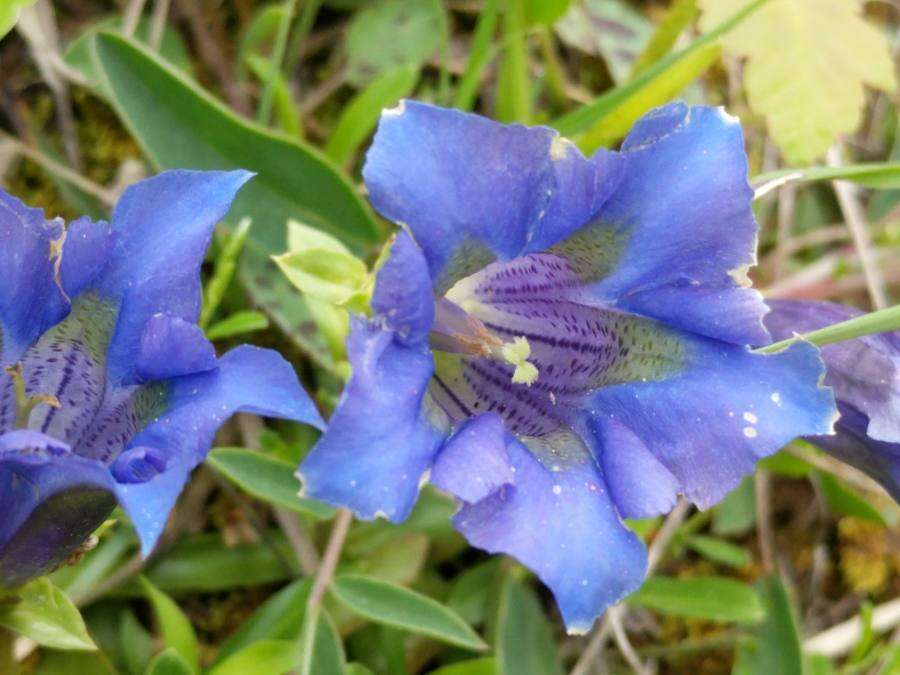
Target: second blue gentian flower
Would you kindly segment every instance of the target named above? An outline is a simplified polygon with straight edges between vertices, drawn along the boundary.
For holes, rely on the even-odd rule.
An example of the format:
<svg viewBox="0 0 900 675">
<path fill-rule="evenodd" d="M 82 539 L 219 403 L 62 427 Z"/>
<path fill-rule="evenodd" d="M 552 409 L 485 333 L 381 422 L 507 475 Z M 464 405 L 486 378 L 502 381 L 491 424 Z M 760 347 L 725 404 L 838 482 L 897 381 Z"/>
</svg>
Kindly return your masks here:
<svg viewBox="0 0 900 675">
<path fill-rule="evenodd" d="M 409 102 L 384 114 L 363 172 L 371 201 L 382 215 L 403 227 L 377 277 L 370 318 L 354 317 L 346 348 L 353 372 L 326 432 L 299 469 L 306 495 L 352 509 L 359 518 L 401 521 L 409 515 L 421 485 L 428 480 L 458 498 L 455 526 L 478 548 L 514 555 L 552 588 L 570 633 L 585 632 L 604 609 L 640 586 L 646 570 L 646 548 L 622 520 L 665 514 L 682 494 L 703 509 L 716 503 L 764 458 L 797 436 L 831 434 L 836 412 L 831 391 L 820 385 L 824 367 L 814 346 L 799 343 L 777 355 L 754 354 L 748 346 L 770 342 L 762 321 L 767 306 L 746 281 L 746 269 L 755 262 L 756 234 L 741 128 L 719 109 L 672 104 L 641 118 L 618 152 L 601 151 L 589 159 L 550 129 L 502 125 L 477 116 Z"/>
</svg>

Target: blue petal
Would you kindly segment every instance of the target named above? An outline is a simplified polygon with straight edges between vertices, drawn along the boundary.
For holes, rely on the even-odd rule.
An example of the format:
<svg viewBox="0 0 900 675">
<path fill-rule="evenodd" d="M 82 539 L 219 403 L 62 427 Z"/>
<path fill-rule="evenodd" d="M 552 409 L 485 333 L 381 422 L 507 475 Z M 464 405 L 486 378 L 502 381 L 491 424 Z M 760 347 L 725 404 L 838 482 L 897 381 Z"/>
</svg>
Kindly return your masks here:
<svg viewBox="0 0 900 675">
<path fill-rule="evenodd" d="M 437 290 L 442 293 L 458 280 L 495 259 L 509 260 L 528 250 L 533 239 L 545 245 L 556 241 L 589 218 L 603 197 L 594 165 L 570 145 L 560 140 L 555 131 L 540 127 L 506 126 L 478 116 L 405 100 L 398 108 L 384 113 L 363 171 L 371 202 L 385 217 L 408 226 L 423 249 Z"/>
<path fill-rule="evenodd" d="M 514 486 L 504 486 L 483 500 L 463 507 L 454 520 L 455 525 L 472 544 L 488 551 L 510 554 L 534 571 L 553 592 L 569 633 L 585 633 L 605 609 L 639 587 L 646 571 L 646 551 L 639 539 L 622 524 L 610 499 L 603 476 L 578 439 L 573 437 L 558 439 L 555 452 L 546 448 L 527 448 L 510 435 L 507 449 L 514 471 Z"/>
<path fill-rule="evenodd" d="M 4 270 L 0 283 L 0 354 L 3 364 L 15 363 L 21 355 L 44 331 L 61 320 L 68 310 L 69 304 L 55 278 L 55 260 L 52 244 L 60 239 L 63 233 L 62 220 L 46 221 L 41 210 L 27 207 L 19 200 L 0 190 L 0 269 Z"/>
<path fill-rule="evenodd" d="M 147 323 L 142 334 L 136 361 L 136 374 L 141 381 L 153 381 L 210 370 L 216 367 L 216 359 L 214 347 L 206 338 L 201 328 L 197 325 L 179 318 L 157 313 Z"/>
<path fill-rule="evenodd" d="M 167 382 L 167 410 L 135 436 L 129 444 L 129 449 L 144 447 L 158 451 L 165 460 L 165 470 L 149 482 L 117 485 L 116 492 L 138 531 L 144 553 L 149 553 L 163 529 L 168 516 L 191 470 L 204 459 L 218 428 L 235 412 L 244 412 L 302 422 L 321 429 L 324 424 L 312 401 L 300 386 L 293 368 L 277 352 L 243 345 L 219 358 L 217 370 L 175 378 Z M 164 460 L 156 457 L 157 465 Z"/>
<path fill-rule="evenodd" d="M 108 516 L 115 504 L 112 494 L 113 482 L 106 467 L 102 463 L 72 454 L 68 446 L 55 439 L 33 431 L 17 430 L 0 436 L 0 513 L 4 514 L 0 526 L 0 587 L 15 587 L 50 571 L 67 559 Z"/>
<path fill-rule="evenodd" d="M 427 265 L 422 251 L 405 231 L 400 231 L 392 245 L 389 257 L 378 274 L 371 304 L 373 312 L 381 318 L 386 328 L 396 333 L 397 339 L 406 344 L 419 343 L 427 337 L 435 316 L 433 293 Z"/>
<path fill-rule="evenodd" d="M 595 438 L 600 451 L 596 453 L 600 458 L 612 500 L 622 518 L 646 518 L 669 512 L 675 505 L 680 484 L 673 475 L 630 429 L 613 420 L 598 418 L 588 422 L 593 433 L 584 435 L 589 441 Z"/>
<path fill-rule="evenodd" d="M 73 298 L 94 282 L 106 266 L 114 247 L 115 236 L 109 224 L 104 221 L 93 221 L 83 216 L 67 225 L 60 274 L 63 287 L 68 297 Z"/>
<path fill-rule="evenodd" d="M 430 416 L 435 412 L 426 403 L 427 384 L 433 370 L 433 362 L 426 346 L 406 346 L 394 339 L 394 334 L 360 318 L 353 318 L 347 346 L 352 373 L 326 431 L 301 465 L 298 473 L 305 496 L 352 509 L 359 518 L 367 520 L 382 516 L 399 523 L 408 516 L 417 498 L 421 479 L 428 469 L 445 436 L 442 420 Z"/>
<path fill-rule="evenodd" d="M 439 452 L 431 472 L 431 481 L 434 485 L 468 503 L 475 503 L 504 485 L 512 484 L 514 475 L 506 449 L 506 432 L 499 416 L 489 413 L 472 418 L 464 423 Z"/>
<path fill-rule="evenodd" d="M 833 388 L 837 399 L 863 413 L 870 420 L 864 430 L 873 440 L 900 444 L 900 332 L 876 334 L 825 346 L 821 352 L 827 368 L 825 383 Z M 789 338 L 796 332 L 805 333 L 861 315 L 861 311 L 851 307 L 826 302 L 774 300 L 769 302 L 771 309 L 765 320 L 774 341 Z"/>
<path fill-rule="evenodd" d="M 751 209 L 752 191 L 747 181 L 747 162 L 740 125 L 718 109 L 686 106 L 680 103 L 658 108 L 639 121 L 622 146 L 623 174 L 612 196 L 601 207 L 594 221 L 550 251 L 569 259 L 584 285 L 584 299 L 658 319 L 684 330 L 739 344 L 763 344 L 768 337 L 761 320 L 766 308 L 759 293 L 741 285 L 747 267 L 755 263 L 757 228 Z"/>
<path fill-rule="evenodd" d="M 701 508 L 712 506 L 735 487 L 743 476 L 753 471 L 756 461 L 775 452 L 791 440 L 804 435 L 833 433 L 836 411 L 831 390 L 818 385 L 825 371 L 816 348 L 808 344 L 797 344 L 777 354 L 767 355 L 752 353 L 749 349 L 701 338 L 684 337 L 686 365 L 681 372 L 657 381 L 633 382 L 600 389 L 589 397 L 581 407 L 601 423 L 610 420 L 627 427 L 679 481 L 681 492 Z M 605 465 L 604 447 L 598 460 Z"/>
<path fill-rule="evenodd" d="M 103 296 L 117 299 L 121 304 L 121 311 L 109 350 L 108 374 L 112 383 L 132 383 L 136 380 L 135 359 L 146 323 L 155 314 L 160 313 L 196 322 L 200 306 L 200 267 L 215 225 L 225 216 L 237 191 L 252 175 L 245 171 L 220 172 L 208 171 L 168 171 L 129 187 L 118 202 L 112 218 L 112 229 L 115 242 L 107 265 L 95 285 Z"/>
</svg>

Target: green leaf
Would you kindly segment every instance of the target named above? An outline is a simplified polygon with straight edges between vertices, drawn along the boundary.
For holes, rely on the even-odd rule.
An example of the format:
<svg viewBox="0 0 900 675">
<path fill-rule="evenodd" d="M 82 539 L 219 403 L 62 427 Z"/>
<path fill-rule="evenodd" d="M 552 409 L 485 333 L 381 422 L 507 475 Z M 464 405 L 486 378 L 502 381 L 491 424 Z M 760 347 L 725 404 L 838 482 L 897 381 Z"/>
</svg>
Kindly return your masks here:
<svg viewBox="0 0 900 675">
<path fill-rule="evenodd" d="M 563 671 L 557 657 L 555 643 L 550 625 L 538 598 L 532 589 L 523 585 L 510 574 L 506 578 L 501 591 L 498 609 L 495 646 L 500 675 L 562 675 Z"/>
<path fill-rule="evenodd" d="M 330 588 L 331 594 L 354 612 L 375 622 L 406 630 L 413 633 L 427 636 L 474 651 L 484 650 L 486 646 L 482 639 L 453 611 L 428 597 L 407 589 L 372 578 L 359 575 L 339 575 Z"/>
<path fill-rule="evenodd" d="M 496 118 L 502 122 L 518 122 L 526 124 L 531 120 L 531 96 L 528 67 L 523 0 L 505 0 L 505 11 L 503 17 L 503 51 L 497 75 Z"/>
<path fill-rule="evenodd" d="M 833 475 L 816 470 L 816 474 L 823 494 L 831 509 L 842 515 L 855 517 L 864 520 L 882 525 L 886 525 L 885 519 L 879 511 L 867 501 L 845 486 Z"/>
<path fill-rule="evenodd" d="M 272 252 L 281 252 L 285 245 L 285 224 L 291 217 L 337 235 L 344 241 L 363 245 L 375 242 L 377 230 L 371 213 L 348 181 L 316 150 L 297 141 L 265 130 L 240 118 L 194 83 L 172 69 L 138 44 L 112 33 L 100 33 L 94 42 L 97 64 L 113 95 L 114 106 L 125 124 L 141 145 L 150 160 L 159 168 L 229 169 L 242 168 L 256 172 L 257 176 L 242 189 L 230 214 L 229 223 L 248 215 L 253 221 L 250 238 Z"/>
<path fill-rule="evenodd" d="M 168 648 L 152 660 L 146 671 L 146 675 L 190 675 L 196 672 L 182 656 L 173 648 Z"/>
<path fill-rule="evenodd" d="M 778 578 L 773 575 L 758 581 L 757 588 L 765 609 L 765 620 L 756 630 L 752 644 L 740 648 L 734 671 L 734 675 L 771 675 L 775 673 L 803 673 L 803 667 L 800 636 L 790 599 L 786 590 Z"/>
<path fill-rule="evenodd" d="M 259 641 L 268 640 L 296 640 L 300 634 L 306 605 L 312 582 L 309 578 L 298 580 L 285 587 L 273 595 L 250 616 L 220 647 L 215 664 Z"/>
<path fill-rule="evenodd" d="M 136 539 L 132 528 L 119 524 L 114 531 L 103 537 L 96 548 L 88 552 L 78 565 L 62 567 L 51 575 L 51 580 L 64 591 L 76 603 L 100 581 L 110 574 L 123 559 L 127 551 L 135 545 Z"/>
<path fill-rule="evenodd" d="M 332 518 L 336 512 L 334 508 L 316 501 L 299 497 L 300 484 L 295 476 L 296 467 L 280 460 L 255 451 L 239 448 L 215 448 L 208 454 L 207 463 L 250 494 L 264 501 L 324 520 Z"/>
<path fill-rule="evenodd" d="M 777 170 L 757 175 L 752 181 L 761 190 L 768 183 L 779 185 L 792 181 L 812 182 L 830 180 L 848 180 L 870 189 L 888 190 L 900 188 L 900 162 L 886 162 L 884 163 L 867 163 L 834 167 L 822 166 L 816 166 L 796 169 L 792 168 Z"/>
<path fill-rule="evenodd" d="M 279 127 L 290 137 L 299 137 L 303 136 L 299 110 L 294 99 L 288 83 L 286 79 L 279 69 L 273 69 L 271 60 L 252 54 L 246 57 L 247 64 L 254 75 L 261 82 L 266 83 L 271 79 L 272 93 L 274 108 Z"/>
<path fill-rule="evenodd" d="M 696 0 L 674 0 L 664 16 L 657 26 L 642 52 L 633 64 L 632 76 L 636 75 L 666 56 L 672 49 L 682 33 L 693 24 L 699 14 Z"/>
<path fill-rule="evenodd" d="M 266 329 L 269 325 L 269 321 L 266 315 L 254 310 L 243 310 L 235 313 L 215 323 L 206 330 L 206 335 L 209 340 L 215 341 Z"/>
<path fill-rule="evenodd" d="M 347 30 L 346 41 L 348 80 L 360 86 L 386 70 L 408 65 L 418 70 L 440 47 L 445 21 L 438 6 L 431 0 L 382 0 L 371 4 L 354 15 Z"/>
<path fill-rule="evenodd" d="M 749 58 L 743 75 L 750 106 L 766 118 L 772 138 L 789 163 L 806 163 L 822 155 L 840 134 L 853 132 L 860 124 L 865 103 L 864 83 L 891 93 L 895 90 L 894 65 L 886 35 L 862 19 L 862 5 L 856 0 L 773 0 L 723 39 L 725 49 L 735 55 Z M 712 26 L 747 4 L 747 0 L 699 0 L 704 12 L 701 25 Z"/>
<path fill-rule="evenodd" d="M 626 603 L 658 610 L 665 614 L 705 619 L 721 622 L 753 623 L 763 618 L 763 608 L 758 593 L 750 586 L 727 578 L 699 577 L 683 578 L 649 577 L 640 589 L 626 599 Z"/>
<path fill-rule="evenodd" d="M 789 338 L 755 350 L 764 353 L 773 353 L 781 350 L 799 340 L 810 342 L 820 347 L 877 333 L 894 331 L 900 329 L 900 305 L 875 311 L 817 330 L 805 333 L 799 337 Z"/>
<path fill-rule="evenodd" d="M 193 673 L 200 673 L 200 652 L 196 634 L 189 620 L 176 603 L 167 595 L 158 589 L 145 577 L 141 577 L 140 582 L 146 596 L 152 607 L 163 638 L 164 644 L 175 651 L 184 661 Z"/>
<path fill-rule="evenodd" d="M 0 604 L 0 625 L 24 636 L 45 647 L 64 650 L 95 650 L 96 646 L 88 634 L 85 624 L 78 610 L 62 590 L 53 585 L 48 578 L 39 578 L 18 590 L 19 600 L 13 604 Z"/>
<path fill-rule="evenodd" d="M 363 307 L 368 303 L 371 277 L 365 264 L 358 258 L 347 252 L 338 252 L 322 248 L 307 248 L 302 250 L 295 250 L 273 258 L 280 269 L 294 286 L 305 294 L 333 305 Z"/>
<path fill-rule="evenodd" d="M 499 667 L 495 658 L 491 657 L 484 658 L 476 659 L 457 662 L 437 669 L 430 672 L 430 675 L 499 675 Z"/>
<path fill-rule="evenodd" d="M 742 535 L 752 529 L 756 521 L 756 506 L 753 477 L 749 476 L 744 478 L 738 486 L 726 496 L 724 500 L 714 507 L 713 514 L 712 531 L 719 535 Z"/>
<path fill-rule="evenodd" d="M 42 651 L 40 661 L 33 671 L 28 672 L 33 675 L 120 675 L 111 665 L 108 658 L 101 652 L 83 652 L 57 651 L 49 649 Z M 135 675 L 144 675 L 142 671 Z"/>
<path fill-rule="evenodd" d="M 301 640 L 302 646 L 302 657 L 298 675 L 344 675 L 345 659 L 343 644 L 329 615 L 319 607 L 313 614 L 309 614 L 305 617 L 303 633 Z"/>
<path fill-rule="evenodd" d="M 3 0 L 0 3 L 0 38 L 6 35 L 14 26 L 18 20 L 21 9 L 33 3 L 36 0 Z"/>
<path fill-rule="evenodd" d="M 300 655 L 298 647 L 295 641 L 280 640 L 263 640 L 249 645 L 242 650 L 232 655 L 208 671 L 208 675 L 243 675 L 254 672 L 263 673 L 267 675 L 282 675 L 297 667 L 300 662 Z"/>
<path fill-rule="evenodd" d="M 706 558 L 722 564 L 734 567 L 743 567 L 750 563 L 750 556 L 744 548 L 723 540 L 703 535 L 692 535 L 684 538 L 684 544 Z"/>
<path fill-rule="evenodd" d="M 348 663 L 344 675 L 373 675 L 372 671 L 362 664 L 358 663 Z"/>
<path fill-rule="evenodd" d="M 484 622 L 487 614 L 490 589 L 497 577 L 500 559 L 495 557 L 485 562 L 468 568 L 458 576 L 447 598 L 447 606 L 458 614 L 470 624 L 477 625 Z"/>
<path fill-rule="evenodd" d="M 414 89 L 419 77 L 418 68 L 413 66 L 402 66 L 385 70 L 373 80 L 344 107 L 325 147 L 325 153 L 337 164 L 342 166 L 348 163 L 365 140 L 375 128 L 383 109 L 395 106 L 399 100 L 409 95 Z"/>
<path fill-rule="evenodd" d="M 757 468 L 772 472 L 785 477 L 794 478 L 805 478 L 812 472 L 813 468 L 808 462 L 783 450 L 775 454 L 764 458 L 757 463 Z"/>
<path fill-rule="evenodd" d="M 696 39 L 687 47 L 678 52 L 671 53 L 624 84 L 604 93 L 593 101 L 559 118 L 550 124 L 565 136 L 572 137 L 597 126 L 605 117 L 662 74 L 671 68 L 678 62 L 692 56 L 696 52 L 706 49 L 723 35 L 732 30 L 754 12 L 771 0 L 755 0 L 707 33 Z"/>
<path fill-rule="evenodd" d="M 78 36 L 67 46 L 63 58 L 67 65 L 80 73 L 91 87 L 104 96 L 109 97 L 109 92 L 103 88 L 92 54 L 93 39 L 99 31 L 121 32 L 123 25 L 123 18 L 117 15 L 100 20 L 89 26 L 81 29 Z M 191 57 L 179 33 L 168 26 L 163 34 L 158 53 L 160 57 L 177 69 L 189 74 L 193 68 Z M 145 17 L 141 17 L 136 28 L 134 38 L 147 45 L 151 31 L 151 21 Z"/>
<path fill-rule="evenodd" d="M 216 592 L 276 583 L 292 577 L 297 571 L 286 566 L 285 561 L 293 561 L 289 544 L 279 531 L 271 530 L 266 535 L 282 554 L 279 558 L 270 547 L 250 544 L 227 546 L 218 533 L 208 533 L 183 538 L 153 561 L 147 573 L 148 578 L 160 589 L 173 594 L 189 592 Z"/>
<path fill-rule="evenodd" d="M 135 675 L 141 675 L 144 671 L 154 652 L 155 648 L 153 639 L 149 632 L 139 622 L 131 610 L 123 610 L 120 615 L 119 632 L 119 639 L 122 657 L 129 672 Z"/>
</svg>

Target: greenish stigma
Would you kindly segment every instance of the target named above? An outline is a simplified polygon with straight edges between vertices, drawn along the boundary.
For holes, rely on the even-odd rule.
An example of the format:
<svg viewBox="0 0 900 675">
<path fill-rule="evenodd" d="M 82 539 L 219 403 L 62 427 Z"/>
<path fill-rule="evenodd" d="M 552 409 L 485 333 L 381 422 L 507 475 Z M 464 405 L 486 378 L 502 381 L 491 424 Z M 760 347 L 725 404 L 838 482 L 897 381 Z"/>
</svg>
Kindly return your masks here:
<svg viewBox="0 0 900 675">
<path fill-rule="evenodd" d="M 39 405 L 47 405 L 53 408 L 60 408 L 59 399 L 51 395 L 34 395 L 30 397 L 27 393 L 21 363 L 6 368 L 6 372 L 12 377 L 16 401 L 16 410 L 15 429 L 28 429 L 28 422 L 32 411 Z"/>
</svg>

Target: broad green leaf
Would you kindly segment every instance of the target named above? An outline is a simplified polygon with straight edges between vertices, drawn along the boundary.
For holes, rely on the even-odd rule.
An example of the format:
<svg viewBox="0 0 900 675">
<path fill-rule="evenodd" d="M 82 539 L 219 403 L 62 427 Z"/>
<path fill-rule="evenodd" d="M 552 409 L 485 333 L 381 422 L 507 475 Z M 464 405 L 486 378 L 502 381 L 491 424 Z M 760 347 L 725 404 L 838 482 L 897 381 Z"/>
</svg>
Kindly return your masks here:
<svg viewBox="0 0 900 675">
<path fill-rule="evenodd" d="M 342 166 L 348 163 L 365 140 L 375 128 L 383 109 L 397 105 L 398 101 L 411 93 L 419 78 L 418 68 L 411 66 L 401 66 L 385 70 L 373 80 L 344 107 L 325 147 L 325 153 L 337 164 Z"/>
<path fill-rule="evenodd" d="M 719 535 L 742 535 L 752 529 L 756 521 L 756 506 L 753 477 L 749 475 L 713 509 L 712 531 Z"/>
<path fill-rule="evenodd" d="M 266 315 L 254 310 L 244 310 L 235 313 L 211 325 L 206 331 L 206 335 L 209 340 L 219 340 L 265 329 L 269 327 L 269 321 Z"/>
<path fill-rule="evenodd" d="M 666 13 L 657 26 L 645 47 L 634 63 L 632 72 L 632 76 L 638 74 L 664 57 L 671 51 L 679 37 L 685 30 L 692 25 L 699 14 L 696 0 L 674 0 Z"/>
<path fill-rule="evenodd" d="M 242 650 L 232 655 L 208 671 L 207 675 L 242 675 L 255 672 L 270 675 L 283 675 L 298 666 L 300 661 L 300 653 L 296 641 L 280 640 L 262 640 L 249 645 Z"/>
<path fill-rule="evenodd" d="M 18 590 L 19 600 L 13 604 L 0 604 L 0 625 L 24 636 L 45 647 L 64 650 L 95 650 L 96 646 L 88 634 L 85 624 L 79 612 L 63 591 L 52 584 L 45 576 L 29 583 Z"/>
<path fill-rule="evenodd" d="M 157 588 L 143 576 L 140 581 L 146 597 L 153 609 L 165 645 L 177 653 L 194 673 L 200 673 L 200 654 L 198 641 L 194 629 L 189 620 L 175 601 Z"/>
<path fill-rule="evenodd" d="M 142 675 L 155 650 L 155 646 L 152 636 L 140 623 L 131 610 L 126 609 L 121 612 L 119 626 L 119 639 L 121 655 L 129 672 L 133 675 Z"/>
<path fill-rule="evenodd" d="M 394 584 L 402 585 L 411 584 L 417 579 L 425 564 L 428 554 L 430 542 L 429 538 L 423 534 L 409 533 L 366 553 L 363 557 L 342 566 L 341 571 L 345 573 L 361 574 Z"/>
<path fill-rule="evenodd" d="M 92 55 L 92 42 L 97 33 L 101 31 L 120 32 L 123 24 L 123 18 L 117 15 L 103 19 L 81 30 L 78 36 L 67 47 L 63 56 L 65 63 L 81 74 L 91 86 L 104 96 L 108 96 L 108 91 L 104 90 Z M 165 28 L 158 52 L 159 56 L 180 71 L 190 73 L 193 69 L 191 57 L 179 33 L 171 28 Z M 134 38 L 144 44 L 148 42 L 151 31 L 151 21 L 145 17 L 141 17 L 136 28 Z"/>
<path fill-rule="evenodd" d="M 41 652 L 40 660 L 33 671 L 29 671 L 30 675 L 121 675 L 113 667 L 103 652 L 85 652 L 59 651 L 48 649 Z M 144 675 L 142 671 L 135 675 Z"/>
<path fill-rule="evenodd" d="M 14 26 L 18 19 L 19 13 L 21 9 L 33 3 L 36 0 L 2 0 L 0 3 L 0 38 L 6 35 Z"/>
<path fill-rule="evenodd" d="M 743 567 L 750 563 L 750 556 L 744 548 L 723 540 L 702 535 L 692 535 L 684 538 L 684 544 L 706 558 L 722 564 L 734 567 Z"/>
<path fill-rule="evenodd" d="M 298 675 L 344 675 L 346 662 L 342 641 L 330 617 L 321 607 L 317 607 L 312 611 L 307 613 L 304 619 L 300 642 L 301 661 L 297 670 Z"/>
<path fill-rule="evenodd" d="M 716 577 L 700 577 L 682 578 L 652 577 L 647 579 L 639 590 L 627 598 L 626 603 L 658 610 L 665 614 L 705 619 L 722 622 L 753 623 L 763 618 L 763 608 L 758 593 L 750 586 L 731 579 Z"/>
<path fill-rule="evenodd" d="M 262 453 L 241 448 L 215 448 L 208 454 L 207 463 L 250 494 L 264 501 L 324 520 L 333 517 L 335 510 L 331 507 L 316 501 L 299 497 L 300 485 L 295 475 L 296 467 Z"/>
<path fill-rule="evenodd" d="M 227 546 L 218 533 L 207 533 L 183 538 L 164 553 L 155 559 L 148 570 L 147 577 L 160 589 L 173 594 L 180 594 L 188 592 L 217 592 L 238 588 L 244 588 L 275 583 L 291 577 L 296 573 L 295 569 L 287 567 L 286 563 L 293 564 L 293 558 L 288 542 L 278 530 L 267 532 L 267 537 L 282 554 L 278 557 L 269 546 L 249 544 Z"/>
<path fill-rule="evenodd" d="M 502 28 L 503 49 L 497 75 L 497 85 L 495 117 L 502 122 L 518 122 L 526 124 L 531 120 L 531 94 L 525 29 L 524 0 L 504 0 L 504 10 Z"/>
<path fill-rule="evenodd" d="M 447 606 L 460 615 L 464 620 L 473 625 L 478 625 L 484 622 L 487 614 L 490 590 L 497 578 L 500 559 L 495 557 L 487 561 L 468 568 L 458 576 L 447 598 Z"/>
<path fill-rule="evenodd" d="M 484 650 L 486 646 L 482 639 L 452 610 L 432 599 L 416 592 L 372 578 L 359 575 L 339 575 L 330 588 L 331 594 L 354 612 L 375 622 L 402 629 L 414 633 L 427 636 L 474 651 Z"/>
<path fill-rule="evenodd" d="M 886 525 L 885 519 L 879 511 L 867 501 L 850 489 L 846 487 L 834 476 L 825 472 L 817 471 L 817 475 L 823 494 L 831 509 L 842 515 L 854 517 L 883 525 Z"/>
<path fill-rule="evenodd" d="M 499 667 L 495 658 L 491 657 L 476 659 L 457 662 L 437 669 L 430 672 L 430 675 L 500 675 Z"/>
<path fill-rule="evenodd" d="M 217 663 L 259 641 L 266 640 L 295 640 L 299 637 L 311 584 L 311 579 L 301 579 L 290 584 L 273 595 L 250 616 L 221 646 L 216 658 Z"/>
<path fill-rule="evenodd" d="M 197 672 L 174 648 L 168 648 L 153 659 L 147 668 L 146 675 L 190 675 Z"/>
<path fill-rule="evenodd" d="M 595 126 L 576 138 L 577 143 L 584 152 L 591 153 L 599 147 L 609 145 L 625 136 L 637 120 L 650 110 L 671 100 L 712 65 L 718 58 L 720 51 L 719 44 L 710 44 L 697 49 L 671 65 L 655 77 L 648 81 L 608 112 Z"/>
<path fill-rule="evenodd" d="M 307 248 L 302 250 L 296 250 L 273 258 L 280 269 L 294 286 L 304 294 L 333 305 L 346 306 L 359 310 L 367 305 L 371 287 L 371 278 L 365 264 L 358 258 L 349 253 L 337 252 L 323 248 Z"/>
<path fill-rule="evenodd" d="M 272 252 L 282 252 L 285 246 L 285 224 L 291 217 L 333 233 L 347 242 L 364 245 L 375 241 L 376 229 L 371 213 L 346 179 L 316 150 L 299 142 L 265 130 L 240 118 L 194 83 L 175 71 L 141 46 L 118 35 L 102 32 L 95 38 L 95 54 L 98 68 L 113 95 L 113 104 L 125 124 L 157 168 L 229 169 L 242 168 L 256 172 L 257 176 L 242 189 L 230 214 L 230 223 L 249 215 L 253 223 L 249 238 Z"/>
<path fill-rule="evenodd" d="M 436 4 L 430 0 L 381 0 L 370 4 L 354 15 L 347 30 L 346 41 L 348 80 L 357 85 L 362 85 L 384 71 L 401 66 L 410 66 L 417 69 L 438 51 L 445 28 L 445 20 Z"/>
<path fill-rule="evenodd" d="M 603 118 L 679 61 L 691 56 L 697 51 L 705 49 L 725 34 L 732 30 L 770 0 L 754 0 L 707 33 L 694 40 L 691 44 L 678 52 L 673 52 L 625 83 L 603 94 L 587 104 L 557 119 L 550 124 L 565 136 L 572 137 L 597 126 Z"/>
<path fill-rule="evenodd" d="M 765 609 L 765 619 L 756 630 L 751 644 L 739 649 L 737 662 L 733 671 L 734 675 L 771 675 L 777 673 L 804 673 L 803 668 L 800 637 L 797 623 L 788 593 L 778 578 L 771 576 L 758 581 L 757 588 Z"/>
<path fill-rule="evenodd" d="M 761 187 L 768 183 L 774 182 L 778 184 L 793 180 L 807 182 L 834 180 L 847 180 L 871 189 L 888 190 L 900 188 L 900 162 L 885 162 L 839 166 L 835 167 L 819 166 L 800 168 L 789 168 L 760 174 L 753 178 L 753 182 L 756 186 Z"/>
<path fill-rule="evenodd" d="M 562 675 L 563 671 L 558 659 L 552 631 L 544 610 L 533 590 L 523 585 L 511 575 L 507 575 L 501 592 L 497 617 L 495 646 L 500 675 Z"/>
<path fill-rule="evenodd" d="M 749 58 L 744 73 L 744 82 L 751 108 L 766 118 L 772 138 L 790 163 L 806 163 L 822 155 L 840 134 L 853 132 L 860 124 L 865 103 L 864 83 L 891 93 L 895 90 L 894 66 L 886 36 L 862 19 L 862 5 L 856 0 L 773 0 L 723 39 L 724 48 L 735 55 Z M 704 12 L 701 24 L 710 28 L 747 4 L 747 0 L 699 0 Z"/>
<path fill-rule="evenodd" d="M 555 30 L 563 41 L 587 53 L 602 57 L 615 83 L 625 83 L 634 67 L 636 60 L 651 36 L 654 27 L 645 16 L 623 0 L 585 0 L 573 4 L 563 18 L 556 23 Z"/>
</svg>

